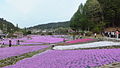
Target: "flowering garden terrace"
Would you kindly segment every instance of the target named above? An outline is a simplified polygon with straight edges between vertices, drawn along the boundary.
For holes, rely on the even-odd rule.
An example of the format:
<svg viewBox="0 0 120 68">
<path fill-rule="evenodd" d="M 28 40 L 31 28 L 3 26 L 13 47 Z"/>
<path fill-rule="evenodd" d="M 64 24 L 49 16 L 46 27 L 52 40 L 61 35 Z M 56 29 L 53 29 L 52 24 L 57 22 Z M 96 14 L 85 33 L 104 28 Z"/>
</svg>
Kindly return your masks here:
<svg viewBox="0 0 120 68">
<path fill-rule="evenodd" d="M 96 39 L 84 38 L 86 39 L 78 39 L 70 41 L 65 42 L 68 44 L 72 44 L 81 43 L 85 43 L 89 42 L 96 41 Z"/>
<path fill-rule="evenodd" d="M 49 50 L 44 53 L 38 55 L 30 58 L 29 59 L 25 59 L 18 62 L 14 65 L 3 67 L 4 68 L 86 68 L 95 67 L 102 66 L 106 64 L 112 64 L 110 63 L 120 62 L 120 49 L 91 49 L 89 50 Z"/>
<path fill-rule="evenodd" d="M 14 39 L 10 39 L 10 38 L 0 41 L 0 44 L 9 45 L 9 40 L 11 40 L 11 44 L 14 45 L 18 45 L 17 43 L 18 39 L 20 41 L 19 44 L 20 45 L 34 45 L 43 44 L 47 44 L 54 43 L 63 42 L 64 38 L 59 38 L 51 36 L 47 36 L 33 35 L 29 35 L 31 36 L 20 38 L 15 39 L 17 38 Z"/>
<path fill-rule="evenodd" d="M 25 53 L 31 52 L 39 50 L 50 47 L 48 46 L 44 46 L 46 45 L 42 46 L 20 46 L 12 47 L 0 48 L 0 60 L 3 59 L 13 56 L 16 56 L 21 55 Z"/>
<path fill-rule="evenodd" d="M 98 42 L 93 42 L 89 43 L 79 44 L 68 45 L 60 46 L 62 45 L 58 46 L 56 46 L 52 49 L 59 50 L 66 50 L 73 49 L 77 49 L 90 48 L 102 47 L 113 46 L 118 46 L 119 47 L 120 46 L 120 42 L 116 42 L 108 41 L 96 41 Z"/>
<path fill-rule="evenodd" d="M 82 39 L 70 40 L 68 38 L 64 38 L 64 35 L 62 35 L 62 37 L 59 35 L 49 36 L 31 35 L 28 39 L 28 37 L 19 38 L 15 39 L 6 39 L 2 41 L 0 41 L 1 45 L 3 43 L 7 45 L 9 44 L 8 40 L 12 40 L 12 45 L 16 45 L 16 41 L 19 40 L 20 40 L 20 45 L 23 45 L 21 46 L 16 46 L 0 48 L 0 67 L 5 68 L 89 68 L 100 67 L 109 64 L 115 63 L 119 63 L 120 61 L 120 42 L 108 41 L 98 41 L 97 39 L 87 38 Z M 63 43 L 65 45 L 56 45 L 59 43 Z M 53 46 L 49 44 L 53 44 L 54 42 L 54 46 Z M 44 45 L 43 43 L 47 43 L 47 46 L 46 44 Z M 27 44 L 28 46 L 23 46 Z M 29 45 L 30 43 L 31 45 L 30 47 Z"/>
<path fill-rule="evenodd" d="M 45 45 L 41 46 L 42 45 L 37 45 L 35 46 L 20 46 L 12 47 L 0 48 L 0 53 L 1 51 L 0 58 L 0 67 L 7 66 L 5 65 L 10 65 L 16 63 L 16 62 L 25 58 L 31 57 L 46 50 L 51 48 L 51 47 L 46 45 L 45 47 Z"/>
</svg>

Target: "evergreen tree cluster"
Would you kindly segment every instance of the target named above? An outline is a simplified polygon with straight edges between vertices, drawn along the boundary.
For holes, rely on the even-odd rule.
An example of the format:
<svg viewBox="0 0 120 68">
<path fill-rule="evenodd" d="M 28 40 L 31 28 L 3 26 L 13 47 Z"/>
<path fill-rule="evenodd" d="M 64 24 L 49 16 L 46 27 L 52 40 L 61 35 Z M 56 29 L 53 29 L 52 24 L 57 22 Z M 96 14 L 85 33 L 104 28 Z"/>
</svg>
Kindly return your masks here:
<svg viewBox="0 0 120 68">
<path fill-rule="evenodd" d="M 70 22 L 68 21 L 64 21 L 66 22 L 61 22 L 53 23 L 43 24 L 31 27 L 27 28 L 30 29 L 43 29 L 41 30 L 46 29 L 56 29 L 61 27 L 64 28 L 69 28 Z"/>
<path fill-rule="evenodd" d="M 101 5 L 101 7 L 103 11 L 104 21 L 109 23 L 108 24 L 106 27 L 120 27 L 120 0 L 98 0 Z"/>
<path fill-rule="evenodd" d="M 119 25 L 120 19 L 120 7 L 119 3 L 120 5 L 120 0 L 87 0 L 85 4 L 84 5 L 82 4 L 80 5 L 77 11 L 73 16 L 71 19 L 71 20 L 70 26 L 73 30 L 78 31 L 80 30 L 85 31 L 100 32 L 106 28 L 109 27 L 120 27 L 120 23 Z"/>
<path fill-rule="evenodd" d="M 2 18 L 0 18 L 0 30 L 2 30 L 4 34 L 5 33 L 11 33 L 15 32 L 18 28 L 13 25 L 12 23 L 7 21 Z"/>
</svg>

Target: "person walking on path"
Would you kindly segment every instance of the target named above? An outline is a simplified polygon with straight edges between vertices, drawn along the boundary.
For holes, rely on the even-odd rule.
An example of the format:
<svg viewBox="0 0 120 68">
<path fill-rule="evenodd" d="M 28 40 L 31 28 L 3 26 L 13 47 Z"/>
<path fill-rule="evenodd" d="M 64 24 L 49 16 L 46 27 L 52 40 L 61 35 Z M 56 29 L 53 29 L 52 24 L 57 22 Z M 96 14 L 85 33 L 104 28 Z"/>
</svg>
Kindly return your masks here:
<svg viewBox="0 0 120 68">
<path fill-rule="evenodd" d="M 119 36 L 119 32 L 120 31 L 116 30 L 116 37 L 118 40 Z"/>
<path fill-rule="evenodd" d="M 9 41 L 9 47 L 13 46 L 12 45 L 12 41 L 10 39 Z"/>
<path fill-rule="evenodd" d="M 95 33 L 94 33 L 94 34 L 95 39 L 97 34 Z"/>
<path fill-rule="evenodd" d="M 55 47 L 54 43 L 51 47 L 52 50 L 55 50 L 53 48 Z"/>
<path fill-rule="evenodd" d="M 108 32 L 108 37 L 111 38 L 111 32 Z"/>
<path fill-rule="evenodd" d="M 66 41 L 64 37 L 63 41 L 65 44 Z"/>
<path fill-rule="evenodd" d="M 20 40 L 17 40 L 17 45 L 20 45 Z"/>
</svg>

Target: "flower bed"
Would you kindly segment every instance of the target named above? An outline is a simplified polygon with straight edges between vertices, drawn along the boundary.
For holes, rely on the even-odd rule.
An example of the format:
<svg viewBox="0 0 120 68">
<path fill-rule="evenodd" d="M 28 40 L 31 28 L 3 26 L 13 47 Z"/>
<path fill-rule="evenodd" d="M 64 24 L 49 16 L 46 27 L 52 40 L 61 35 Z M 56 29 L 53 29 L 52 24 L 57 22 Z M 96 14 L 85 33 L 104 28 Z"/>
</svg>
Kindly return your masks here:
<svg viewBox="0 0 120 68">
<path fill-rule="evenodd" d="M 88 68 L 92 67 L 101 66 L 106 64 L 110 64 L 116 62 L 120 62 L 120 49 L 92 49 L 90 50 L 63 50 L 65 51 L 57 50 L 50 50 L 46 52 L 41 54 L 28 59 L 25 59 L 18 62 L 14 65 L 3 67 L 4 68 Z"/>
<path fill-rule="evenodd" d="M 36 35 L 32 35 L 30 39 L 29 39 L 26 37 L 15 39 L 8 39 L 1 41 L 0 42 L 2 45 L 4 42 L 4 45 L 9 45 L 9 40 L 13 41 L 12 42 L 12 45 L 17 45 L 17 40 L 20 40 L 20 45 L 24 45 L 35 44 L 39 44 L 50 43 L 54 43 L 63 42 L 64 38 L 57 38 L 50 36 L 44 36 Z"/>
<path fill-rule="evenodd" d="M 65 39 L 63 38 L 56 38 L 49 36 L 36 36 L 34 37 L 30 40 L 26 40 L 26 42 L 35 42 L 48 43 L 56 43 L 61 42 Z"/>
<path fill-rule="evenodd" d="M 78 39 L 76 40 L 69 41 L 65 42 L 68 43 L 72 44 L 77 43 L 86 42 L 95 41 L 95 39 Z"/>
<path fill-rule="evenodd" d="M 61 46 L 56 46 L 52 49 L 59 50 L 64 50 L 73 49 L 86 48 L 93 48 L 97 47 L 110 46 L 120 46 L 120 42 L 116 42 L 108 41 L 98 41 L 100 42 L 95 42 L 82 44 L 71 45 Z"/>
<path fill-rule="evenodd" d="M 21 55 L 25 53 L 36 51 L 41 49 L 49 47 L 50 46 L 15 46 L 17 47 L 12 47 L 0 48 L 0 59 L 4 59 L 12 56 L 16 56 Z"/>
</svg>

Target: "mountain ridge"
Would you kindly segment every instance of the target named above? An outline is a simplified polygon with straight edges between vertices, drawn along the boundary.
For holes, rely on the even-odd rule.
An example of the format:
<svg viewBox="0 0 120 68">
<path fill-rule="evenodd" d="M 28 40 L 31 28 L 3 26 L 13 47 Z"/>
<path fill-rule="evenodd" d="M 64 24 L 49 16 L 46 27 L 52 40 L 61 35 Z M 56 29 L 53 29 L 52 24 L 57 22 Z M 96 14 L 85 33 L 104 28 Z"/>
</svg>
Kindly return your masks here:
<svg viewBox="0 0 120 68">
<path fill-rule="evenodd" d="M 66 28 L 68 28 L 70 24 L 70 21 L 66 21 L 64 22 L 54 22 L 46 24 L 42 24 L 31 27 L 28 27 L 28 29 L 53 29 L 61 27 Z"/>
<path fill-rule="evenodd" d="M 2 29 L 3 33 L 10 33 L 14 32 L 17 28 L 18 27 L 15 27 L 12 23 L 8 21 L 3 18 L 0 18 L 0 29 L 1 31 Z"/>
</svg>

